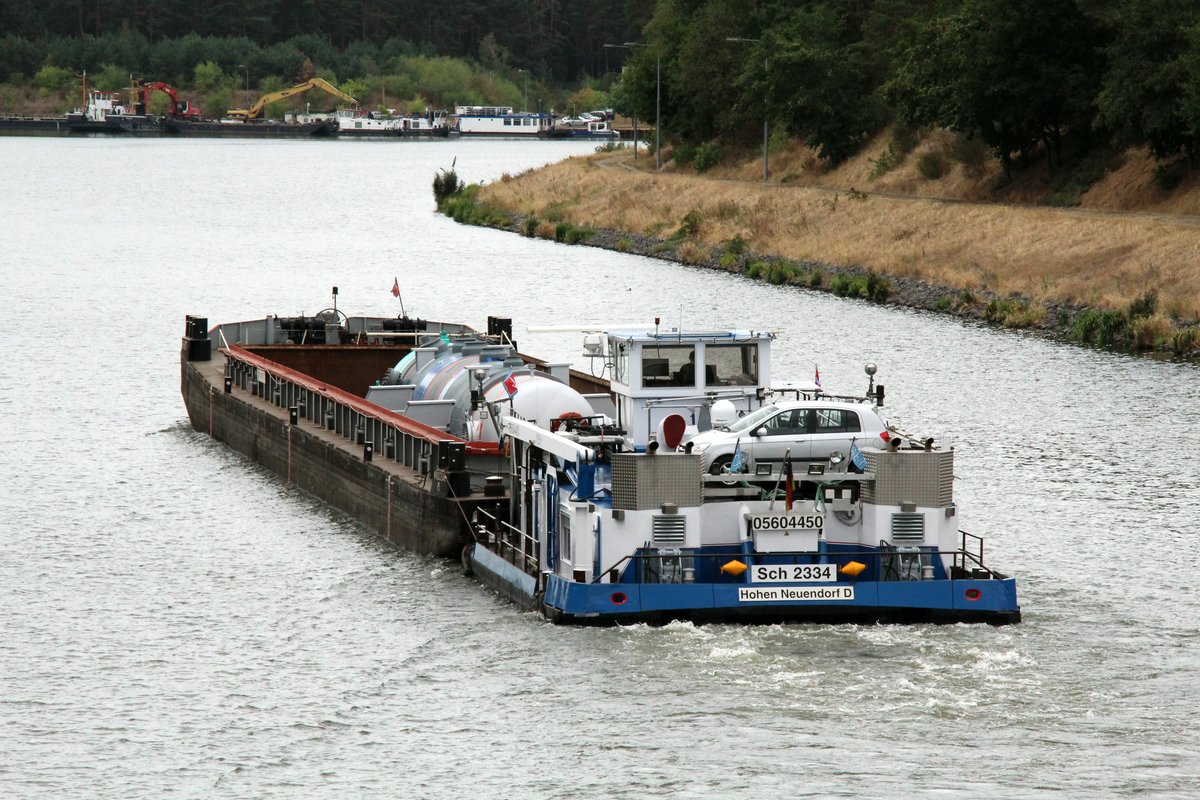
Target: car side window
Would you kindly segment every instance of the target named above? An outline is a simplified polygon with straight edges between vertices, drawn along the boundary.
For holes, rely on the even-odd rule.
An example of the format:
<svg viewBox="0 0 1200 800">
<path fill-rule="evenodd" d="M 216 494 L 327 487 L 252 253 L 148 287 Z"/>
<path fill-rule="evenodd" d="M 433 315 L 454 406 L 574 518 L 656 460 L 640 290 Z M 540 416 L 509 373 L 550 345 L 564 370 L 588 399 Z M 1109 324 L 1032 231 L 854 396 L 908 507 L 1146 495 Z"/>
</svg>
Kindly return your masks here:
<svg viewBox="0 0 1200 800">
<path fill-rule="evenodd" d="M 793 409 L 779 413 L 767 421 L 764 426 L 768 435 L 777 436 L 803 434 L 807 432 L 809 409 Z"/>
<path fill-rule="evenodd" d="M 854 432 L 861 431 L 861 424 L 857 413 L 840 409 L 818 409 L 816 420 L 816 433 Z"/>
</svg>

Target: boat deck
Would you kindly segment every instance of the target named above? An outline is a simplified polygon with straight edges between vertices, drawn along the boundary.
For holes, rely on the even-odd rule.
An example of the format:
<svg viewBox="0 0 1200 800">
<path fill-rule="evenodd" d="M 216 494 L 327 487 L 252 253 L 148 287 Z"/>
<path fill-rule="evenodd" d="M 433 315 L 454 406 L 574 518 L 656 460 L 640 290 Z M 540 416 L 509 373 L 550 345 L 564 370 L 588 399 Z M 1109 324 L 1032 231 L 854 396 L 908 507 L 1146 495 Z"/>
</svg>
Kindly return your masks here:
<svg viewBox="0 0 1200 800">
<path fill-rule="evenodd" d="M 359 459 L 363 457 L 363 445 L 306 417 L 300 417 L 297 424 L 304 432 L 330 447 Z M 382 471 L 393 481 L 405 483 L 417 489 L 424 488 L 430 477 L 398 461 L 375 454 L 371 462 L 373 467 Z M 277 406 L 274 402 L 242 389 L 235 382 L 231 390 L 240 401 L 251 407 L 276 418 L 285 426 L 290 424 L 289 409 Z M 196 361 L 190 362 L 214 392 L 222 392 L 224 385 L 226 357 L 218 351 L 210 361 Z M 479 496 L 458 498 L 446 498 L 461 505 L 473 507 L 480 502 Z M 488 497 L 488 501 L 503 500 L 507 498 Z M 290 484 L 292 476 L 286 476 Z"/>
</svg>

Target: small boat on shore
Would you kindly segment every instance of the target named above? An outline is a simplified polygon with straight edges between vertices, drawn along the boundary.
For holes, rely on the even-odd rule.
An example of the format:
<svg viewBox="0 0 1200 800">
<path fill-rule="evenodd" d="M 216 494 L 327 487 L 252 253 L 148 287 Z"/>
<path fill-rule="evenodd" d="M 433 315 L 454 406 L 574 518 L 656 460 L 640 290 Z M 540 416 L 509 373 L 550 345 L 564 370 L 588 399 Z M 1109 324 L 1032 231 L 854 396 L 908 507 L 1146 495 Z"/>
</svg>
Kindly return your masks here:
<svg viewBox="0 0 1200 800">
<path fill-rule="evenodd" d="M 556 128 L 560 130 L 568 131 L 571 138 L 620 139 L 622 134 L 612 128 L 608 120 L 592 120 L 584 119 L 575 124 L 565 125 L 561 120 Z"/>
<path fill-rule="evenodd" d="M 588 372 L 522 355 L 513 340 L 511 319 L 490 317 L 486 334 L 458 324 L 401 318 L 346 317 L 334 307 L 311 317 L 271 317 L 207 328 L 207 319 L 188 317 L 181 361 L 183 394 L 192 424 L 411 550 L 459 558 L 468 572 L 515 603 L 563 624 L 698 622 L 979 622 L 1003 625 L 1021 620 L 1015 581 L 984 564 L 982 540 L 959 529 L 953 490 L 954 450 L 889 429 L 859 423 L 878 416 L 884 397 L 873 370 L 866 395 L 831 398 L 814 385 L 771 383 L 771 333 L 750 330 L 662 331 L 654 326 L 599 326 L 583 335 L 583 354 L 593 366 Z M 743 456 L 712 470 L 702 451 L 703 431 L 747 419 Z"/>
<path fill-rule="evenodd" d="M 164 117 L 146 114 L 141 104 L 127 105 L 119 92 L 107 92 L 87 89 L 85 77 L 84 90 L 87 100 L 85 104 L 68 113 L 65 118 L 68 131 L 77 134 L 116 134 L 165 135 L 172 132 L 166 124 Z M 136 95 L 136 85 L 130 92 Z"/>
<path fill-rule="evenodd" d="M 394 115 L 376 112 L 360 113 L 353 109 L 342 109 L 337 112 L 336 121 L 338 135 L 350 138 L 426 137 L 431 138 L 440 138 L 449 136 L 450 128 L 444 111 L 429 111 L 424 114 Z"/>
<path fill-rule="evenodd" d="M 529 138 L 546 137 L 555 131 L 553 116 L 547 113 L 527 112 L 514 112 L 513 107 L 487 106 L 457 106 L 454 113 L 455 120 L 453 130 L 463 136 L 480 136 Z"/>
</svg>

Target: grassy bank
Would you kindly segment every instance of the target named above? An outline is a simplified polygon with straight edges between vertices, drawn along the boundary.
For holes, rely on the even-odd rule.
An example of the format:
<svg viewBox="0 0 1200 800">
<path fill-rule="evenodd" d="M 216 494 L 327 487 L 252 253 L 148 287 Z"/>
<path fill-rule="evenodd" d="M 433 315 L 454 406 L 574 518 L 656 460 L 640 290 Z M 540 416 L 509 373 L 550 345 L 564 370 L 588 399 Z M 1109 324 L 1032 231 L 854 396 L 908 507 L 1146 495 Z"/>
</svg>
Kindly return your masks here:
<svg viewBox="0 0 1200 800">
<path fill-rule="evenodd" d="M 880 194 L 851 188 L 805 185 L 796 182 L 764 184 L 725 177 L 627 169 L 629 154 L 606 154 L 572 159 L 473 189 L 472 200 L 487 224 L 500 225 L 505 215 L 524 234 L 569 241 L 590 240 L 593 244 L 743 272 L 753 277 L 981 318 L 998 325 L 1056 330 L 1081 341 L 1192 354 L 1200 347 L 1200 219 L 1186 214 L 1117 212 L 1025 206 Z"/>
</svg>

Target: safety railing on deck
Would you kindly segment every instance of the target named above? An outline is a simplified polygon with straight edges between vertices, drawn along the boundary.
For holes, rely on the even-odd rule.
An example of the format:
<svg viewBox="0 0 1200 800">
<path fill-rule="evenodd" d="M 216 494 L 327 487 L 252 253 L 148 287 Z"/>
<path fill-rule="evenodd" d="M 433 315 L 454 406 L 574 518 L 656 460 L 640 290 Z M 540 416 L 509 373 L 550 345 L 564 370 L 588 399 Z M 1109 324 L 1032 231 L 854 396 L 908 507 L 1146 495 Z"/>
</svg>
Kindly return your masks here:
<svg viewBox="0 0 1200 800">
<path fill-rule="evenodd" d="M 890 547 L 871 552 L 788 553 L 703 553 L 683 548 L 662 552 L 641 552 L 627 555 L 592 578 L 591 583 L 602 583 L 606 577 L 610 583 L 624 582 L 643 583 L 686 583 L 694 581 L 697 575 L 721 576 L 721 565 L 739 560 L 749 568 L 753 564 L 775 566 L 834 564 L 840 566 L 857 561 L 866 567 L 861 574 L 875 576 L 867 579 L 885 581 L 914 581 L 950 578 L 992 579 L 1005 577 L 984 566 L 982 560 L 982 538 L 972 536 L 980 545 L 978 555 L 965 549 L 951 552 L 939 551 L 932 547 Z M 934 565 L 944 556 L 952 556 L 951 567 L 947 570 Z M 838 572 L 836 580 L 853 581 L 857 576 Z M 731 583 L 739 582 L 738 574 L 729 574 L 725 579 Z M 740 581 L 749 580 L 743 572 Z"/>
<path fill-rule="evenodd" d="M 466 442 L 445 432 L 415 421 L 234 345 L 223 343 L 221 351 L 226 356 L 225 389 L 227 393 L 235 386 L 290 412 L 292 425 L 303 419 L 364 447 L 364 460 L 371 460 L 376 454 L 425 474 L 439 467 L 439 462 L 450 447 L 461 447 L 464 453 L 496 453 L 498 446 L 488 443 Z"/>
<path fill-rule="evenodd" d="M 507 561 L 530 575 L 537 576 L 539 572 L 539 556 L 536 539 L 483 508 L 476 508 L 474 514 L 474 529 L 478 540 Z"/>
<path fill-rule="evenodd" d="M 985 566 L 984 561 L 984 541 L 982 537 L 960 530 L 962 541 L 961 549 L 955 553 L 954 566 L 971 577 L 1004 577 Z M 975 545 L 974 552 L 968 546 Z"/>
</svg>

